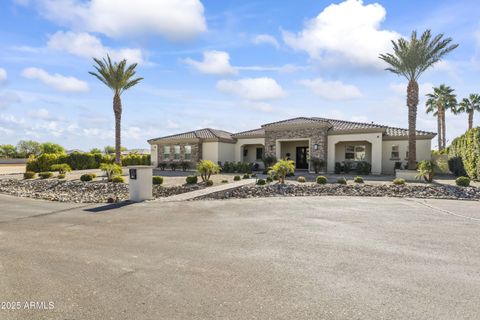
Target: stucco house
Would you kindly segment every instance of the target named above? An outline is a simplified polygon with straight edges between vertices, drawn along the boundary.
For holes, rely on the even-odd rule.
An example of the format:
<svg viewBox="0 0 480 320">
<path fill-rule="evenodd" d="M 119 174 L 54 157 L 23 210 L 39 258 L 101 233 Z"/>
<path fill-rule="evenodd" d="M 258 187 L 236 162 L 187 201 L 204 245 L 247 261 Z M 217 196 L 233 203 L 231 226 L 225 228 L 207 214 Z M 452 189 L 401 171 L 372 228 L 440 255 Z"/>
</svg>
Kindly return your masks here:
<svg viewBox="0 0 480 320">
<path fill-rule="evenodd" d="M 226 131 L 207 128 L 148 140 L 151 146 L 151 159 L 154 166 L 163 161 L 191 161 L 195 163 L 201 159 L 207 159 L 216 162 L 260 162 L 264 155 L 275 155 L 277 159 L 288 157 L 294 161 L 298 170 L 310 170 L 309 158 L 316 157 L 323 159 L 326 164 L 326 171 L 332 174 L 336 162 L 351 161 L 366 161 L 370 163 L 372 174 L 390 174 L 394 172 L 395 163 L 400 162 L 406 165 L 408 153 L 408 130 L 371 123 L 365 123 L 314 117 L 299 117 L 265 124 L 258 128 L 237 133 L 231 133 Z M 417 161 L 431 159 L 431 140 L 437 135 L 433 132 L 417 131 Z"/>
</svg>

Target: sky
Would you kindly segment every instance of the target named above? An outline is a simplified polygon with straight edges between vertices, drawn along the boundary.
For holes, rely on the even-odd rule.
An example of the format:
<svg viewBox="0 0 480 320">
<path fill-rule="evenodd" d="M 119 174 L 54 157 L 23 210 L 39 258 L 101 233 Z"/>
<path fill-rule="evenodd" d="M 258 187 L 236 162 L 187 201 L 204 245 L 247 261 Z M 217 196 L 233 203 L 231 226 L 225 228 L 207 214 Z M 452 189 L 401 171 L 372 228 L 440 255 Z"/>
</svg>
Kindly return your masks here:
<svg viewBox="0 0 480 320">
<path fill-rule="evenodd" d="M 421 32 L 428 29 L 452 38 L 460 46 L 419 79 L 421 97 L 418 112 L 417 129 L 436 132 L 436 119 L 425 113 L 425 96 L 433 87 L 444 83 L 454 88 L 459 99 L 480 91 L 480 2 L 473 0 L 372 1 L 350 0 L 343 1 L 213 0 L 2 0 L 0 4 L 0 144 L 15 144 L 22 139 L 57 142 L 69 149 L 87 150 L 114 144 L 114 123 L 111 91 L 87 72 L 93 70 L 93 57 L 103 58 L 108 54 L 115 60 L 127 59 L 128 63 L 138 63 L 137 75 L 145 78 L 141 83 L 123 94 L 122 143 L 126 148 L 148 148 L 147 139 L 207 127 L 237 132 L 256 128 L 265 123 L 300 116 L 313 116 L 407 127 L 406 80 L 387 71 L 377 55 L 391 51 L 391 40 L 410 36 L 413 29 Z M 467 127 L 467 116 L 447 113 L 447 141 L 463 133 Z M 479 126 L 480 117 L 477 113 L 474 122 Z"/>
</svg>

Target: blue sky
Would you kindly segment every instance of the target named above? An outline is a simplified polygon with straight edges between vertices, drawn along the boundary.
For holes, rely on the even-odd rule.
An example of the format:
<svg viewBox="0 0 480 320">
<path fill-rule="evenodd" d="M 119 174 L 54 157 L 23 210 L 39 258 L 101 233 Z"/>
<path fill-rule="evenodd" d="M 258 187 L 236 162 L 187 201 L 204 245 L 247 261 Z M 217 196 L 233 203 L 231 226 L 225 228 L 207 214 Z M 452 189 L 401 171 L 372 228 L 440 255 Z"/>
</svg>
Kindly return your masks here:
<svg viewBox="0 0 480 320">
<path fill-rule="evenodd" d="M 234 132 L 255 128 L 264 123 L 297 116 L 318 116 L 406 127 L 405 80 L 386 71 L 377 54 L 390 50 L 390 39 L 409 35 L 412 30 L 422 31 L 428 28 L 453 38 L 460 46 L 441 63 L 423 75 L 419 81 L 421 94 L 428 93 L 432 86 L 444 83 L 455 88 L 459 98 L 480 91 L 480 22 L 478 1 L 358 1 L 244 1 L 186 0 L 5 0 L 0 5 L 0 144 L 15 143 L 21 139 L 58 142 L 69 148 L 89 149 L 113 144 L 112 93 L 88 73 L 92 68 L 92 56 L 110 55 L 117 59 L 126 58 L 132 62 L 138 62 L 138 75 L 146 78 L 143 82 L 123 95 L 123 144 L 128 148 L 148 147 L 146 139 L 204 127 L 212 127 Z M 447 136 L 449 140 L 465 131 L 467 124 L 466 115 L 455 116 L 447 113 Z M 424 99 L 420 99 L 418 129 L 436 131 L 436 119 L 424 113 Z M 480 119 L 478 114 L 474 120 L 478 126 Z"/>
</svg>

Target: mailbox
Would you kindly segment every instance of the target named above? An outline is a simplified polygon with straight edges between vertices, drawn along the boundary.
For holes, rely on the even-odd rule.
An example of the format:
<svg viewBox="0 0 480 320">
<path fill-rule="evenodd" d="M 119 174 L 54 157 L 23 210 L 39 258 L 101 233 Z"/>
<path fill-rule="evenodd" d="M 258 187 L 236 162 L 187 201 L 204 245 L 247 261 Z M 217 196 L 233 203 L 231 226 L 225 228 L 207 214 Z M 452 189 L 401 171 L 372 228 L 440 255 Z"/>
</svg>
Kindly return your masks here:
<svg viewBox="0 0 480 320">
<path fill-rule="evenodd" d="M 137 178 L 137 169 L 133 168 L 128 170 L 130 171 L 129 172 L 130 180 L 136 180 Z"/>
<path fill-rule="evenodd" d="M 129 186 L 130 200 L 136 202 L 152 199 L 152 180 L 153 166 L 132 166 L 128 168 L 129 170 Z"/>
</svg>

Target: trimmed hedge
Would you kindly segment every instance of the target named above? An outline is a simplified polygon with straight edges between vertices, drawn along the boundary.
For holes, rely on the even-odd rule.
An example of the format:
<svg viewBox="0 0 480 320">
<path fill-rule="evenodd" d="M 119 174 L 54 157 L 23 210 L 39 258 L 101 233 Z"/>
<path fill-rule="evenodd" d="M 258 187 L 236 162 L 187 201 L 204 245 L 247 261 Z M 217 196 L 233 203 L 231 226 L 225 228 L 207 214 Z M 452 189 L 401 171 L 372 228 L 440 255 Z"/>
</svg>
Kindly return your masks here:
<svg viewBox="0 0 480 320">
<path fill-rule="evenodd" d="M 24 179 L 31 179 L 35 178 L 36 174 L 37 173 L 30 171 L 28 171 L 24 173 Z"/>
<path fill-rule="evenodd" d="M 186 179 L 186 183 L 189 184 L 196 184 L 198 181 L 198 177 L 195 175 L 190 175 L 192 176 L 187 176 Z"/>
<path fill-rule="evenodd" d="M 340 184 L 346 185 L 347 183 L 347 179 L 343 177 L 338 179 L 337 178 L 337 183 Z"/>
<path fill-rule="evenodd" d="M 112 182 L 115 183 L 124 183 L 125 181 L 123 177 L 121 176 L 115 176 L 112 178 Z"/>
<path fill-rule="evenodd" d="M 463 177 L 458 177 L 455 181 L 457 186 L 468 187 L 470 184 L 470 178 L 462 176 Z"/>
<path fill-rule="evenodd" d="M 92 181 L 94 177 L 93 174 L 82 174 L 84 175 L 80 176 L 80 180 L 84 182 Z"/>
<path fill-rule="evenodd" d="M 51 172 L 41 172 L 38 174 L 41 179 L 47 179 L 53 177 L 53 173 Z"/>
<path fill-rule="evenodd" d="M 153 185 L 162 185 L 164 181 L 164 178 L 161 176 L 154 176 L 153 175 L 152 180 Z"/>
<path fill-rule="evenodd" d="M 305 183 L 306 182 L 306 178 L 302 176 L 299 176 L 297 179 L 298 182 L 301 183 Z"/>
<path fill-rule="evenodd" d="M 459 175 L 463 174 L 462 170 L 472 179 L 480 179 L 480 126 L 469 130 L 461 136 L 454 139 L 448 149 L 449 151 L 449 165 L 450 169 L 454 174 Z"/>
<path fill-rule="evenodd" d="M 316 179 L 317 184 L 326 184 L 328 181 L 328 179 L 324 176 L 318 176 Z"/>
<path fill-rule="evenodd" d="M 357 175 L 354 179 L 354 182 L 357 183 L 364 183 L 364 181 L 362 177 L 358 176 Z"/>
<path fill-rule="evenodd" d="M 108 155 L 74 152 L 68 155 L 64 154 L 50 154 L 46 153 L 34 158 L 30 158 L 27 163 L 27 171 L 40 172 L 49 171 L 53 165 L 62 164 L 66 164 L 70 166 L 72 170 L 98 169 L 102 163 L 114 163 L 114 155 Z M 122 157 L 122 166 L 135 165 L 150 165 L 150 155 L 131 154 Z"/>
<path fill-rule="evenodd" d="M 401 178 L 397 178 L 393 180 L 393 184 L 398 185 L 405 185 L 405 179 Z"/>
</svg>

